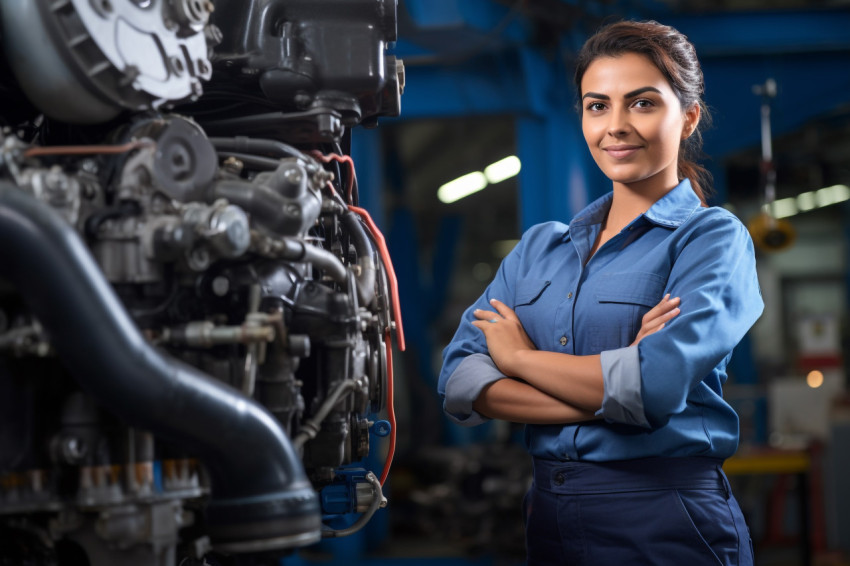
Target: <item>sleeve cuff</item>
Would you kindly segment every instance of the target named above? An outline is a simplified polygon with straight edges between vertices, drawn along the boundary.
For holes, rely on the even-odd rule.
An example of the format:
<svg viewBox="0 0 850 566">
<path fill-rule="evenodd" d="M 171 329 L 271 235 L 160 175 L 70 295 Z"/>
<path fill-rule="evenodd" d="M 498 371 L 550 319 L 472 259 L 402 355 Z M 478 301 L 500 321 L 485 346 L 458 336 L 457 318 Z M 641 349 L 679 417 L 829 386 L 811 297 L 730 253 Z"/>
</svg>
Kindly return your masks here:
<svg viewBox="0 0 850 566">
<path fill-rule="evenodd" d="M 604 394 L 602 407 L 595 415 L 604 417 L 605 421 L 650 428 L 649 423 L 645 415 L 642 394 L 642 383 L 638 346 L 629 347 L 601 352 L 601 361 L 604 384 Z"/>
<path fill-rule="evenodd" d="M 473 403 L 485 387 L 499 380 L 507 377 L 497 367 L 488 354 L 477 353 L 468 356 L 463 360 L 449 377 L 446 383 L 443 409 L 446 414 L 454 423 L 464 426 L 474 426 L 492 420 L 473 410 Z"/>
</svg>

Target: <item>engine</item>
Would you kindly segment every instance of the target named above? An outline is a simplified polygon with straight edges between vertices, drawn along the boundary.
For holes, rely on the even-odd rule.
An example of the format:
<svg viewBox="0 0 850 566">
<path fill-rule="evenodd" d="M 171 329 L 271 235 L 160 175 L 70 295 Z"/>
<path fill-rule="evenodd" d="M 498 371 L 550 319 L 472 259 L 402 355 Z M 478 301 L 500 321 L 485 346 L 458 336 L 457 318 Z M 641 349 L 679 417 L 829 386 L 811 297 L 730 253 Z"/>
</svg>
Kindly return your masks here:
<svg viewBox="0 0 850 566">
<path fill-rule="evenodd" d="M 138 566 L 273 564 L 293 550 L 359 530 L 386 501 L 381 490 L 393 455 L 392 338 L 404 349 L 396 281 L 382 235 L 358 202 L 358 186 L 349 148 L 351 127 L 376 125 L 379 116 L 398 116 L 404 66 L 385 50 L 395 40 L 396 4 L 394 0 L 3 0 L 0 4 L 2 55 L 0 62 L 0 277 L 0 564 Z M 363 463 L 380 438 L 388 436 L 389 454 L 381 471 L 368 470 Z"/>
</svg>

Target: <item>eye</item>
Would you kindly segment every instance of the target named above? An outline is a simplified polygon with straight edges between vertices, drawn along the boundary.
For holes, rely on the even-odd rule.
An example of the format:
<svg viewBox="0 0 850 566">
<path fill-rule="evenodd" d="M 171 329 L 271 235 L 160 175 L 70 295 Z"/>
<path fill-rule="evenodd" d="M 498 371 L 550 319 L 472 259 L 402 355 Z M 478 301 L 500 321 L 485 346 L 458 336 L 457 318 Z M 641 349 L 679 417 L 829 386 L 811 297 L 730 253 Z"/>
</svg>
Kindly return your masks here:
<svg viewBox="0 0 850 566">
<path fill-rule="evenodd" d="M 647 99 L 639 99 L 634 101 L 632 105 L 637 108 L 642 109 L 650 108 L 654 106 L 654 104 L 651 100 Z"/>
<path fill-rule="evenodd" d="M 599 112 L 605 109 L 605 105 L 603 103 L 599 102 L 591 102 L 585 106 L 586 110 L 590 111 L 591 112 Z"/>
</svg>

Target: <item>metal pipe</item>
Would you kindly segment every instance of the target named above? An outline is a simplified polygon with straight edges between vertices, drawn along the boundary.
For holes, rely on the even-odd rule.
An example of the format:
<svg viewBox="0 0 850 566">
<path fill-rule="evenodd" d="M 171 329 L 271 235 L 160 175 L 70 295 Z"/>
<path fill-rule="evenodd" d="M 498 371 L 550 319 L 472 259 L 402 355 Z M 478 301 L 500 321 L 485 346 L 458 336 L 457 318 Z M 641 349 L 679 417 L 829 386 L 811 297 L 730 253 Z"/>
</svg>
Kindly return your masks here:
<svg viewBox="0 0 850 566">
<path fill-rule="evenodd" d="M 301 424 L 301 431 L 293 438 L 293 446 L 299 451 L 307 441 L 316 437 L 321 428 L 322 423 L 344 394 L 356 388 L 358 383 L 353 380 L 347 380 L 339 383 L 327 397 L 315 414 L 310 420 Z"/>
<path fill-rule="evenodd" d="M 198 455 L 206 465 L 212 479 L 212 498 L 206 510 L 210 532 L 216 548 L 237 548 L 249 541 L 254 547 L 281 548 L 309 544 L 320 538 L 321 518 L 318 499 L 289 440 L 277 422 L 262 406 L 188 365 L 158 352 L 144 339 L 77 233 L 52 209 L 11 184 L 0 182 L 0 275 L 14 284 L 51 338 L 52 344 L 68 370 L 90 396 L 130 425 L 145 429 Z"/>
<path fill-rule="evenodd" d="M 375 297 L 376 267 L 373 247 L 357 215 L 349 210 L 342 214 L 342 220 L 351 233 L 353 243 L 358 256 L 358 263 L 360 271 L 356 278 L 358 297 L 362 306 L 368 307 Z"/>
<path fill-rule="evenodd" d="M 242 136 L 232 137 L 210 137 L 209 140 L 218 151 L 231 152 L 235 152 L 245 154 L 259 154 L 278 158 L 303 156 L 303 153 L 294 147 L 279 141 L 271 139 L 250 138 Z"/>
</svg>

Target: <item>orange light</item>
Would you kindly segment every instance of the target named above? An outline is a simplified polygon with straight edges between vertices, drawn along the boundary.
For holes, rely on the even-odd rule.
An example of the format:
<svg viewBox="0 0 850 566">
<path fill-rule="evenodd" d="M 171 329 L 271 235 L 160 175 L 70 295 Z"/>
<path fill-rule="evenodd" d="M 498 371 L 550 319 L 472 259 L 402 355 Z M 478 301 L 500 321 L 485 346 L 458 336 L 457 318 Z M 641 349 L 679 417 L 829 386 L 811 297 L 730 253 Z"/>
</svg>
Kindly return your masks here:
<svg viewBox="0 0 850 566">
<path fill-rule="evenodd" d="M 807 375 L 806 380 L 808 386 L 812 388 L 818 388 L 823 384 L 824 380 L 824 376 L 822 372 L 817 370 L 813 370 Z"/>
</svg>

